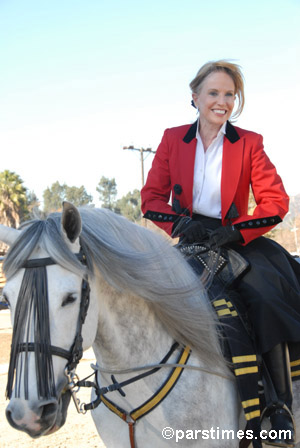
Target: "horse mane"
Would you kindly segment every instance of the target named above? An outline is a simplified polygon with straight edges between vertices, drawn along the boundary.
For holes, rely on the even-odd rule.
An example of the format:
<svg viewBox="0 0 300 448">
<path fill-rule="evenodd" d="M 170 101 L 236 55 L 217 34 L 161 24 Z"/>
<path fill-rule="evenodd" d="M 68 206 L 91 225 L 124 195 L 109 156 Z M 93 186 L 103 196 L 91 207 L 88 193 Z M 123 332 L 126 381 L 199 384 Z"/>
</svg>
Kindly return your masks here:
<svg viewBox="0 0 300 448">
<path fill-rule="evenodd" d="M 84 267 L 66 245 L 61 228 L 61 213 L 50 214 L 45 220 L 35 220 L 27 222 L 21 228 L 22 232 L 17 240 L 8 251 L 3 267 L 6 277 L 10 278 L 30 256 L 34 249 L 38 246 L 42 248 L 59 264 L 71 271 L 83 276 L 86 269 L 91 277 L 97 274 L 97 270 L 109 284 L 123 293 L 129 292 L 144 299 L 149 303 L 160 320 L 174 339 L 183 344 L 190 346 L 200 354 L 205 363 L 221 362 L 222 357 L 216 331 L 216 320 L 203 286 L 199 278 L 185 260 L 180 252 L 171 245 L 167 239 L 108 210 L 89 207 L 83 207 L 79 209 L 82 221 L 81 243 L 87 258 L 87 268 Z"/>
</svg>

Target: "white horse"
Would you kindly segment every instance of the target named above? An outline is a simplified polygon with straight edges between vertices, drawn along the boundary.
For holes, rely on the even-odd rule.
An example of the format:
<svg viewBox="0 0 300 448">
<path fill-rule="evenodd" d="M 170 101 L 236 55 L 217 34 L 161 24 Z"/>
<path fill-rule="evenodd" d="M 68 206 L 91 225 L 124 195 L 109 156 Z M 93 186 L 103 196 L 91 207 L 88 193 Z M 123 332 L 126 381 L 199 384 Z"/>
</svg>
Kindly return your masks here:
<svg viewBox="0 0 300 448">
<path fill-rule="evenodd" d="M 163 238 L 152 232 L 108 211 L 89 208 L 78 209 L 65 202 L 63 213 L 50 215 L 45 221 L 31 221 L 18 230 L 0 226 L 0 239 L 11 246 L 4 265 L 7 281 L 3 293 L 10 306 L 14 329 L 7 394 L 10 398 L 6 413 L 9 422 L 14 428 L 24 431 L 34 438 L 53 433 L 65 423 L 70 397 L 70 388 L 65 371 L 68 357 L 77 335 L 82 332 L 84 350 L 93 347 L 100 370 L 96 374 L 99 387 L 103 388 L 112 384 L 111 373 L 127 369 L 129 373 L 114 373 L 119 384 L 146 371 L 142 369 L 132 372 L 134 368 L 149 365 L 156 365 L 169 353 L 166 365 L 153 373 L 118 390 L 103 395 L 103 403 L 92 411 L 94 421 L 102 440 L 108 448 L 198 447 L 213 448 L 236 448 L 239 444 L 237 431 L 245 426 L 234 379 L 220 353 L 215 318 L 202 285 L 180 253 Z M 83 278 L 88 279 L 90 286 L 90 303 L 83 327 L 79 322 Z M 43 300 L 36 294 L 37 283 L 43 290 Z M 193 348 L 187 361 L 187 350 L 180 352 L 181 346 Z M 182 345 L 170 352 L 173 342 L 177 341 Z M 296 403 L 299 398 L 299 387 L 294 392 Z M 83 248 L 84 258 L 77 256 Z M 186 362 L 186 368 L 175 367 Z M 296 420 L 300 421 L 300 415 L 296 411 Z M 92 400 L 98 398 L 93 391 Z M 39 278 L 41 268 L 44 274 Z"/>
</svg>

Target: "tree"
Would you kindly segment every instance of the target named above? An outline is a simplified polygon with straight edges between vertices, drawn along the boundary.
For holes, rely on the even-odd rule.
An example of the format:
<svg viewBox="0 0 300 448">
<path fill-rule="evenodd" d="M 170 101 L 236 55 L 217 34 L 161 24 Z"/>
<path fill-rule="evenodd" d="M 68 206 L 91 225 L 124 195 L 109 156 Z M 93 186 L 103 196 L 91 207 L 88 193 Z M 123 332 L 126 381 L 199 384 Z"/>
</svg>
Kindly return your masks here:
<svg viewBox="0 0 300 448">
<path fill-rule="evenodd" d="M 140 191 L 136 189 L 132 192 L 128 193 L 116 202 L 115 208 L 115 212 L 121 214 L 133 222 L 137 221 L 141 219 L 141 204 Z"/>
<path fill-rule="evenodd" d="M 52 212 L 61 210 L 63 201 L 68 201 L 73 203 L 77 207 L 91 203 L 93 199 L 92 196 L 87 193 L 84 186 L 78 187 L 74 186 L 70 187 L 65 184 L 60 184 L 57 180 L 51 187 L 46 189 L 43 194 L 44 204 L 44 212 L 48 214 Z"/>
<path fill-rule="evenodd" d="M 249 195 L 248 212 L 248 213 L 252 215 L 256 206 L 256 203 L 253 192 L 252 193 L 252 189 L 250 189 Z"/>
<path fill-rule="evenodd" d="M 115 201 L 117 193 L 117 185 L 115 179 L 115 178 L 110 179 L 103 176 L 102 176 L 100 180 L 96 189 L 99 194 L 99 198 L 102 204 L 102 208 L 107 208 L 111 210 L 114 210 Z"/>
<path fill-rule="evenodd" d="M 35 213 L 33 212 L 39 211 L 40 202 L 39 200 L 34 192 L 35 191 L 31 191 L 27 192 L 27 203 L 29 215 L 31 216 Z"/>
<path fill-rule="evenodd" d="M 54 182 L 51 187 L 46 189 L 43 194 L 44 206 L 44 212 L 48 214 L 49 213 L 60 210 L 62 206 L 62 202 L 64 201 L 65 188 L 66 186 L 65 184 L 61 185 L 58 181 Z"/>
<path fill-rule="evenodd" d="M 92 196 L 87 193 L 84 186 L 78 187 L 73 186 L 71 187 L 66 186 L 65 189 L 65 199 L 70 202 L 77 207 L 80 206 L 86 205 L 91 203 L 93 199 Z"/>
<path fill-rule="evenodd" d="M 0 214 L 1 212 L 0 220 L 2 224 L 16 228 L 28 213 L 28 205 L 27 190 L 23 184 L 23 181 L 17 173 L 6 170 L 0 173 Z"/>
</svg>

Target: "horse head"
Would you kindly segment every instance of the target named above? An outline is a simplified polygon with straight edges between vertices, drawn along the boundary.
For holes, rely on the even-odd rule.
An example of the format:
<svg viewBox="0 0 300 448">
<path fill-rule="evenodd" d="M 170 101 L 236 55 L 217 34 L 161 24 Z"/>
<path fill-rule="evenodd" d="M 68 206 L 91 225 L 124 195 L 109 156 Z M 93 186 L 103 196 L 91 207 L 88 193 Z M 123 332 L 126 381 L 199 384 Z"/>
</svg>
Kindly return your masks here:
<svg viewBox="0 0 300 448">
<path fill-rule="evenodd" d="M 97 302 L 92 300 L 89 307 L 87 272 L 84 255 L 80 244 L 81 220 L 78 210 L 72 204 L 64 203 L 59 228 L 50 220 L 29 223 L 19 230 L 0 226 L 0 240 L 11 246 L 4 264 L 6 270 L 7 280 L 3 294 L 10 306 L 13 329 L 12 345 L 7 388 L 7 396 L 10 400 L 6 412 L 7 419 L 14 428 L 24 431 L 34 438 L 55 432 L 65 423 L 70 397 L 67 375 L 75 368 L 84 350 L 92 345 L 97 329 Z M 63 257 L 69 259 L 69 263 L 62 262 Z"/>
</svg>

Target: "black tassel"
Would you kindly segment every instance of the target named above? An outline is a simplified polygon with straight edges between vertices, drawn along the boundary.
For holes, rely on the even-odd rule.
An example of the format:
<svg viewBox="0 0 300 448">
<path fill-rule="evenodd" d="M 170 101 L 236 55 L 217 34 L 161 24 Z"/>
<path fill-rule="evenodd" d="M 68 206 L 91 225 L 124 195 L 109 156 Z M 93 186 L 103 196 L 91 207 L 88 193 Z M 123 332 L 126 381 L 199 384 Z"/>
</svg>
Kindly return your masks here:
<svg viewBox="0 0 300 448">
<path fill-rule="evenodd" d="M 28 386 L 29 378 L 29 352 L 35 351 L 35 361 L 37 388 L 39 398 L 48 399 L 52 397 L 56 397 L 56 392 L 52 359 L 51 350 L 51 342 L 49 322 L 49 310 L 47 280 L 47 272 L 45 267 L 26 268 L 25 270 L 16 307 L 11 352 L 6 393 L 6 398 L 11 398 L 13 388 L 15 385 L 15 396 L 20 398 L 22 375 L 24 383 L 24 391 L 25 399 L 29 400 L 29 390 Z M 29 339 L 34 333 L 34 343 Z"/>
</svg>

